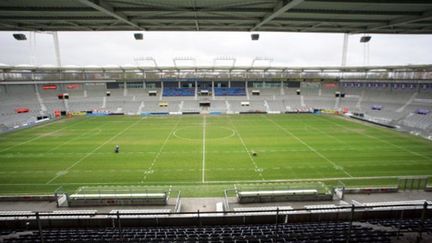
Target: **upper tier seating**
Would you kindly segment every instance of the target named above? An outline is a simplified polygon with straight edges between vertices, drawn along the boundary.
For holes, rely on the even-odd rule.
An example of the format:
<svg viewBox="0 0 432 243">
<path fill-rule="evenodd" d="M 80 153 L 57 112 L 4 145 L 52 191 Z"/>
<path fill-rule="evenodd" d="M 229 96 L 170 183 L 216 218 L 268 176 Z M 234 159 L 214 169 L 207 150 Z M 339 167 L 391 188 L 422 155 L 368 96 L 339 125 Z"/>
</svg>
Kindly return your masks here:
<svg viewBox="0 0 432 243">
<path fill-rule="evenodd" d="M 216 96 L 246 96 L 246 91 L 244 87 L 233 87 L 229 88 L 223 87 L 215 87 L 214 90 Z"/>
<path fill-rule="evenodd" d="M 194 96 L 195 94 L 195 89 L 193 88 L 164 88 L 163 91 L 163 96 Z"/>
</svg>

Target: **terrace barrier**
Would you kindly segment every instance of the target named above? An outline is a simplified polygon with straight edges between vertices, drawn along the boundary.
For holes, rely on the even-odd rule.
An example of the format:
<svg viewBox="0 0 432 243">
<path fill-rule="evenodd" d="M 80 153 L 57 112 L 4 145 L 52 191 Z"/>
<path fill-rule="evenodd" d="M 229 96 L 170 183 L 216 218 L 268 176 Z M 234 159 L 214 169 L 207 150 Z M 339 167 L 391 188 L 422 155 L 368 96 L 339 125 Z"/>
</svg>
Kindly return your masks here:
<svg viewBox="0 0 432 243">
<path fill-rule="evenodd" d="M 0 201 L 3 202 L 12 202 L 31 201 L 55 201 L 56 199 L 56 197 L 52 195 L 12 195 L 8 196 L 0 196 Z"/>
<path fill-rule="evenodd" d="M 399 188 L 397 187 L 371 187 L 369 188 L 346 188 L 344 189 L 344 193 L 351 194 L 362 194 L 379 193 L 394 193 L 398 192 Z"/>
<path fill-rule="evenodd" d="M 5 229 L 31 229 L 38 230 L 54 228 L 82 228 L 121 227 L 175 226 L 194 225 L 200 226 L 205 225 L 230 225 L 235 224 L 239 225 L 256 224 L 273 224 L 319 222 L 335 221 L 339 222 L 343 221 L 348 222 L 378 219 L 414 219 L 424 220 L 426 217 L 430 218 L 432 211 L 430 203 L 425 200 L 423 204 L 410 204 L 372 205 L 366 206 L 346 205 L 331 209 L 328 207 L 319 207 L 295 209 L 291 208 L 278 208 L 270 210 L 254 210 L 228 211 L 222 212 L 218 211 L 206 212 L 150 212 L 146 213 L 140 212 L 127 213 L 119 211 L 115 213 L 82 212 L 78 209 L 76 214 L 72 211 L 68 211 L 63 214 L 60 212 L 51 213 L 47 212 L 11 211 L 4 211 L 0 213 L 0 228 Z"/>
</svg>

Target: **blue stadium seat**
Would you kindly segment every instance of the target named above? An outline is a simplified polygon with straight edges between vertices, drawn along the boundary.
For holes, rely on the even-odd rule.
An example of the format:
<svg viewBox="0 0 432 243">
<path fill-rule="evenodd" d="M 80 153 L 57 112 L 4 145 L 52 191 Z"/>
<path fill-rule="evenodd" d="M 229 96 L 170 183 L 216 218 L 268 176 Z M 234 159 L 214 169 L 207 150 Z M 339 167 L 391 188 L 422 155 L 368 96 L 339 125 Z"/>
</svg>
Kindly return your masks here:
<svg viewBox="0 0 432 243">
<path fill-rule="evenodd" d="M 214 87 L 215 96 L 246 96 L 246 91 L 244 87 L 233 87 L 229 88 L 223 87 L 216 87 L 215 89 Z"/>
<path fill-rule="evenodd" d="M 195 88 L 164 88 L 163 91 L 163 96 L 171 97 L 180 96 L 195 96 Z"/>
</svg>

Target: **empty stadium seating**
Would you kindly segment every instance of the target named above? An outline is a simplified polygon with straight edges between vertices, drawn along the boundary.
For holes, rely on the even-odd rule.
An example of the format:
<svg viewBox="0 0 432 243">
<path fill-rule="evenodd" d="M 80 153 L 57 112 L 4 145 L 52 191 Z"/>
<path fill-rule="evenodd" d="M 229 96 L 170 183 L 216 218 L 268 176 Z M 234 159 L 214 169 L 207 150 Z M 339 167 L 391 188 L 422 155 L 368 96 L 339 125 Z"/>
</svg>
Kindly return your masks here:
<svg viewBox="0 0 432 243">
<path fill-rule="evenodd" d="M 251 94 L 252 88 L 246 89 L 243 82 L 237 84 L 233 82 L 231 87 L 215 87 L 213 96 L 206 97 L 196 96 L 194 88 L 167 87 L 163 88 L 130 88 L 108 89 L 104 83 L 86 83 L 70 89 L 65 85 L 57 85 L 56 90 L 44 89 L 42 85 L 12 85 L 2 86 L 0 100 L 0 125 L 4 131 L 18 126 L 36 121 L 36 117 L 42 115 L 52 115 L 54 110 L 75 112 L 80 111 L 94 111 L 117 112 L 128 114 L 140 114 L 148 112 L 158 113 L 163 112 L 199 112 L 203 111 L 228 113 L 249 112 L 293 112 L 315 109 L 348 110 L 352 112 L 363 113 L 367 119 L 398 126 L 403 130 L 414 131 L 427 137 L 432 135 L 432 114 L 420 115 L 415 113 L 417 109 L 432 110 L 432 90 L 428 88 L 410 89 L 411 88 L 397 89 L 391 87 L 377 88 L 364 86 L 358 87 L 345 86 L 344 82 L 340 84 L 340 89 L 327 87 L 321 82 L 301 82 L 301 94 L 297 95 L 297 88 L 259 88 L 261 94 L 257 96 Z M 19 107 L 26 107 L 30 109 L 29 113 L 16 114 L 15 109 Z M 59 100 L 56 94 L 65 92 L 69 93 L 69 100 Z M 202 99 L 210 103 L 210 107 L 204 109 L 198 105 Z M 345 94 L 345 98 L 336 98 L 334 94 L 337 89 Z M 148 96 L 149 89 L 158 92 L 156 96 Z M 371 109 L 375 105 L 382 106 L 381 110 Z M 168 103 L 167 107 L 159 106 L 162 101 Z M 245 101 L 249 105 L 241 105 Z M 105 95 L 110 90 L 110 96 Z"/>
<path fill-rule="evenodd" d="M 164 88 L 163 92 L 163 96 L 194 96 L 195 94 L 195 89 L 193 88 Z"/>
<path fill-rule="evenodd" d="M 371 224 L 382 225 L 380 226 L 390 227 L 404 231 L 417 231 L 422 227 L 424 232 L 432 233 L 432 219 L 425 219 L 423 222 L 419 219 L 413 219 L 407 218 L 409 219 L 397 219 L 375 220 L 368 220 L 367 222 Z"/>
<path fill-rule="evenodd" d="M 245 88 L 241 87 L 233 87 L 229 88 L 223 87 L 215 87 L 214 90 L 216 96 L 246 96 L 246 92 Z"/>
<path fill-rule="evenodd" d="M 46 242 L 306 242 L 310 243 L 333 242 L 346 242 L 349 236 L 349 242 L 362 242 L 366 243 L 371 242 L 391 242 L 391 238 L 396 236 L 396 231 L 384 231 L 358 225 L 353 225 L 351 229 L 349 223 L 345 222 L 328 222 L 323 223 L 283 224 L 230 225 L 203 226 L 201 227 L 192 226 L 170 227 L 126 228 L 122 228 L 120 232 L 118 228 L 78 229 L 59 229 L 43 230 L 43 236 Z M 18 234 L 14 233 L 3 242 L 41 242 L 39 233 L 36 231 L 29 231 Z"/>
</svg>

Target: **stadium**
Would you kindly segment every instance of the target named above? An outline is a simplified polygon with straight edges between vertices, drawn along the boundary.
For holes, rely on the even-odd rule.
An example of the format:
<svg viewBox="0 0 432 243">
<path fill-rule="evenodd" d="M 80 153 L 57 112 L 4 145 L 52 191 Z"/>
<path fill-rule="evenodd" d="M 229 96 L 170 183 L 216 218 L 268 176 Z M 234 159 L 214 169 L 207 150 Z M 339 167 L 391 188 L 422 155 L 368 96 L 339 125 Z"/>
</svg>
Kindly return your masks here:
<svg viewBox="0 0 432 243">
<path fill-rule="evenodd" d="M 432 242 L 432 186 L 429 180 L 432 173 L 432 64 L 346 66 L 348 35 L 363 34 L 360 39 L 367 49 L 373 34 L 411 35 L 432 34 L 432 3 L 428 1 L 377 1 L 295 0 L 231 1 L 227 0 L 201 1 L 151 1 L 115 0 L 43 1 L 0 1 L 0 30 L 10 32 L 15 41 L 31 41 L 28 32 L 47 32 L 53 35 L 57 65 L 0 64 L 0 242 Z M 194 31 L 251 32 L 248 41 L 258 41 L 269 32 L 307 32 L 344 34 L 341 66 L 295 66 L 271 65 L 272 58 L 254 57 L 251 65 L 239 65 L 233 57 L 214 58 L 213 65 L 200 65 L 191 57 L 175 57 L 172 65 L 161 65 L 152 57 L 138 58 L 136 65 L 61 65 L 57 31 L 80 31 L 95 32 L 102 31 L 130 31 L 137 42 L 153 31 Z"/>
</svg>

